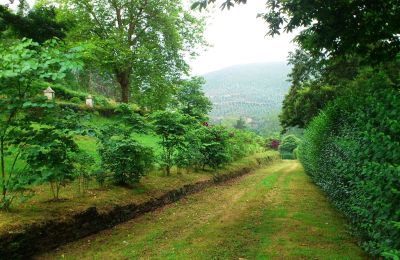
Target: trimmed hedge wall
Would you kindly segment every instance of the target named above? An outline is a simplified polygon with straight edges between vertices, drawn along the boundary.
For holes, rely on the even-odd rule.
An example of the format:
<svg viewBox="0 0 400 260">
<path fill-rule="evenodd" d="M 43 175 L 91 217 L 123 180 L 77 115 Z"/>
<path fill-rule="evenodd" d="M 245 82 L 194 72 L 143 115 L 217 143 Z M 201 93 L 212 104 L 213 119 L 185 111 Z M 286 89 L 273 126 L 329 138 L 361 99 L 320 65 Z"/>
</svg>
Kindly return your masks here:
<svg viewBox="0 0 400 260">
<path fill-rule="evenodd" d="M 394 84 L 383 74 L 369 72 L 354 81 L 347 92 L 331 104 L 312 121 L 305 132 L 304 138 L 299 149 L 299 157 L 306 171 L 318 185 L 322 188 L 337 207 L 347 216 L 355 231 L 363 240 L 362 247 L 373 256 L 382 256 L 395 259 L 400 255 L 400 97 L 399 86 Z"/>
</svg>

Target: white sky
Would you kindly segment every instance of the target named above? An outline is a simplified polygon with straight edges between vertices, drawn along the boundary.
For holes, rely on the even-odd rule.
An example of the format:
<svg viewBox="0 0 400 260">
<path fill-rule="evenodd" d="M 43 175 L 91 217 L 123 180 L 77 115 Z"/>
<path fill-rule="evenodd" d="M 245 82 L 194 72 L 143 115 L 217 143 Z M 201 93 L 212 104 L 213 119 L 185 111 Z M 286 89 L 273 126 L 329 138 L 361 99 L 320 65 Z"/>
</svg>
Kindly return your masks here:
<svg viewBox="0 0 400 260">
<path fill-rule="evenodd" d="M 226 67 L 239 64 L 275 61 L 285 61 L 288 55 L 288 52 L 294 49 L 294 45 L 291 41 L 295 34 L 283 34 L 275 37 L 265 36 L 268 30 L 268 27 L 261 18 L 256 18 L 257 14 L 266 10 L 264 0 L 249 0 L 246 5 L 236 6 L 230 10 L 220 11 L 219 5 L 208 9 L 208 16 L 205 37 L 210 46 L 207 51 L 201 51 L 199 57 L 189 62 L 192 69 L 192 74 L 199 75 Z M 9 3 L 9 0 L 0 0 L 0 4 Z M 36 0 L 28 0 L 28 3 L 32 6 Z M 205 15 L 204 12 L 199 15 Z"/>
<path fill-rule="evenodd" d="M 260 18 L 256 18 L 257 14 L 266 11 L 264 0 L 249 0 L 246 5 L 236 6 L 230 10 L 221 11 L 218 6 L 212 10 L 205 33 L 206 40 L 213 46 L 205 52 L 201 52 L 200 56 L 190 62 L 192 69 L 192 73 L 198 75 L 230 66 L 238 64 L 274 61 L 286 61 L 289 51 L 294 50 L 294 44 L 291 42 L 295 34 L 283 34 L 273 37 L 269 36 L 265 36 L 268 30 L 268 25 Z"/>
</svg>

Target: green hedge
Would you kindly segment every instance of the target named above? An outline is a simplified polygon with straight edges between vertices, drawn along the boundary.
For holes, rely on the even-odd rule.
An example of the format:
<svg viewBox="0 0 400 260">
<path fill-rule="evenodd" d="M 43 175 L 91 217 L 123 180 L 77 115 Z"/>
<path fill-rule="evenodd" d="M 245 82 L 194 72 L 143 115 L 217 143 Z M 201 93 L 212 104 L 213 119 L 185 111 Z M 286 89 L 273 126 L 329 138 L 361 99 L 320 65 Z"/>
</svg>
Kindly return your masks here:
<svg viewBox="0 0 400 260">
<path fill-rule="evenodd" d="M 369 72 L 354 81 L 350 87 L 351 91 L 344 94 L 330 105 L 312 121 L 305 132 L 304 139 L 299 148 L 299 157 L 306 171 L 313 179 L 327 194 L 334 203 L 348 218 L 354 229 L 363 240 L 362 245 L 367 252 L 375 256 L 381 255 L 390 258 L 400 254 L 400 98 L 399 87 L 394 84 L 383 74 Z"/>
</svg>

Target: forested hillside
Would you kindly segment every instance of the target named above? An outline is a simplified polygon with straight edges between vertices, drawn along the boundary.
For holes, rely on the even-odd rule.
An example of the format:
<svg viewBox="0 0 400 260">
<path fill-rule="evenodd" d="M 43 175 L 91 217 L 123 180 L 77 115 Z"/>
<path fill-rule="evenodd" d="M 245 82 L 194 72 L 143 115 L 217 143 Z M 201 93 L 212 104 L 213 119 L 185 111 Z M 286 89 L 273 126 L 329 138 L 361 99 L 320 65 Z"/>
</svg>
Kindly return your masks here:
<svg viewBox="0 0 400 260">
<path fill-rule="evenodd" d="M 286 77 L 291 68 L 284 62 L 271 62 L 269 63 L 263 63 L 239 65 L 223 69 L 204 75 L 206 82 L 203 88 L 206 94 L 213 103 L 213 108 L 210 114 L 212 121 L 228 124 L 234 124 L 239 117 L 243 117 L 250 127 L 259 131 L 267 130 L 275 131 L 279 130 L 278 114 L 281 109 L 283 99 L 289 88 L 289 84 Z"/>
</svg>

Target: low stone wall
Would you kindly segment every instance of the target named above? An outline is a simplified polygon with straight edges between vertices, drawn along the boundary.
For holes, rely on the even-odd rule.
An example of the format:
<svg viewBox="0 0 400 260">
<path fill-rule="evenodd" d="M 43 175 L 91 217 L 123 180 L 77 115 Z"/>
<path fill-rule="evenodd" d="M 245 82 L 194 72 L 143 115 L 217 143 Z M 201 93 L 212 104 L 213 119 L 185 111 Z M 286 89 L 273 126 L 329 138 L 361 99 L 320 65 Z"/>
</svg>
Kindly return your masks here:
<svg viewBox="0 0 400 260">
<path fill-rule="evenodd" d="M 257 158 L 257 166 L 251 166 L 215 176 L 209 180 L 186 185 L 180 188 L 168 192 L 157 198 L 145 202 L 141 204 L 132 204 L 121 206 L 117 206 L 106 212 L 99 212 L 96 207 L 91 207 L 65 220 L 56 219 L 42 223 L 32 224 L 18 231 L 0 234 L 0 260 L 7 259 L 25 259 L 37 254 L 54 249 L 62 245 L 79 239 L 98 232 L 134 218 L 147 212 L 153 211 L 161 207 L 174 202 L 190 194 L 198 192 L 216 184 L 224 182 L 247 174 L 254 170 L 275 160 L 275 157 L 265 157 L 261 158 Z"/>
</svg>

